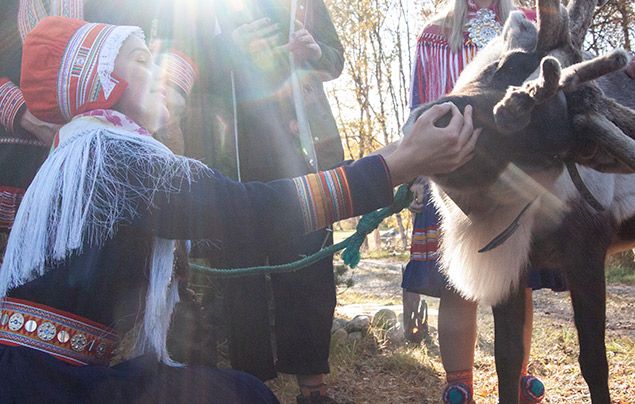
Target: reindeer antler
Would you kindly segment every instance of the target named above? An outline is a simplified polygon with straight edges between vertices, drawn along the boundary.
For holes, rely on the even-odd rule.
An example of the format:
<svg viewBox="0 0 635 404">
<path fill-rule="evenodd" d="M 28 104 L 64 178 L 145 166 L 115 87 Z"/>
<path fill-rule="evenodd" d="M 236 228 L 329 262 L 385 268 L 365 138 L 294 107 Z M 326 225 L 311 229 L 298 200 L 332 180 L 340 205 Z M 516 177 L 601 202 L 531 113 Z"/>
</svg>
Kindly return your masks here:
<svg viewBox="0 0 635 404">
<path fill-rule="evenodd" d="M 543 103 L 550 99 L 558 92 L 561 73 L 560 64 L 554 57 L 545 57 L 542 61 L 540 71 L 540 76 L 536 79 L 526 82 L 522 87 L 510 87 L 507 91 L 505 96 L 494 108 L 494 119 L 499 130 L 504 133 L 509 133 L 518 131 L 524 128 L 529 124 L 534 107 Z"/>
<path fill-rule="evenodd" d="M 568 6 L 568 13 L 570 17 L 570 33 L 573 47 L 579 50 L 581 49 L 584 38 L 593 18 L 596 7 L 599 5 L 605 4 L 608 0 L 572 0 Z"/>
<path fill-rule="evenodd" d="M 596 79 L 605 75 L 624 68 L 629 63 L 629 56 L 624 50 L 616 50 L 606 55 L 600 56 L 587 61 L 581 62 L 568 67 L 563 70 L 560 88 L 566 92 L 570 92 L 576 90 L 581 85 L 585 83 Z"/>
<path fill-rule="evenodd" d="M 604 116 L 596 112 L 585 115 L 578 115 L 573 118 L 573 123 L 576 130 L 590 141 L 595 142 L 603 146 L 620 162 L 629 168 L 631 172 L 635 172 L 635 140 L 627 136 L 612 122 Z"/>
<path fill-rule="evenodd" d="M 558 48 L 569 45 L 570 41 L 569 22 L 569 16 L 567 10 L 561 5 L 559 0 L 538 0 L 538 38 L 536 50 L 540 55 L 546 55 L 551 51 Z"/>
</svg>

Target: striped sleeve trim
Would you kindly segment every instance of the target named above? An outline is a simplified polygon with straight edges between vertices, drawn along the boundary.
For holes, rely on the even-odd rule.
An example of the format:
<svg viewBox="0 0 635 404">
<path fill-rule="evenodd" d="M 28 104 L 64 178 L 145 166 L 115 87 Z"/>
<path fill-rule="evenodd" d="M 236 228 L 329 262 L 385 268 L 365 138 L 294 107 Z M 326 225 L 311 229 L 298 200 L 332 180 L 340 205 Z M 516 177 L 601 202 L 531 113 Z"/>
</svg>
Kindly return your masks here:
<svg viewBox="0 0 635 404">
<path fill-rule="evenodd" d="M 24 196 L 25 190 L 18 188 L 0 186 L 0 230 L 6 231 L 11 229 L 13 225 L 18 208 Z"/>
<path fill-rule="evenodd" d="M 20 109 L 25 103 L 22 93 L 18 86 L 17 86 L 10 81 L 5 79 L 0 79 L 0 124 L 5 127 L 7 131 L 14 133 L 14 129 L 15 119 Z"/>
<path fill-rule="evenodd" d="M 301 206 L 303 217 L 305 231 L 308 232 L 323 228 L 334 222 L 351 216 L 353 212 L 353 202 L 347 177 L 343 167 L 339 167 L 335 169 L 315 174 L 311 174 L 293 179 L 295 187 Z"/>
</svg>

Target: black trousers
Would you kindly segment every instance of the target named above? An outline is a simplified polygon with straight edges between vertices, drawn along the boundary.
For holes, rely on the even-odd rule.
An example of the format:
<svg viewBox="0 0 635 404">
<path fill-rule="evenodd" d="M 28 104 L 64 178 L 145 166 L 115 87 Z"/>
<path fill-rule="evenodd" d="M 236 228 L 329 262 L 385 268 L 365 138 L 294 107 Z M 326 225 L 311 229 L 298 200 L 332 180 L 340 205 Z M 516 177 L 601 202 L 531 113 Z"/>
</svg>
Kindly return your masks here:
<svg viewBox="0 0 635 404">
<path fill-rule="evenodd" d="M 264 276 L 253 276 L 227 280 L 225 298 L 230 334 L 230 358 L 232 367 L 252 374 L 264 380 L 276 377 L 277 371 L 292 374 L 320 374 L 329 372 L 328 362 L 330 342 L 330 333 L 336 301 L 336 295 L 333 271 L 332 256 L 309 267 L 295 272 L 271 275 L 271 289 L 273 293 L 273 314 L 268 307 L 269 295 Z M 305 236 L 289 243 L 274 255 L 268 257 L 269 264 L 279 264 L 297 260 L 303 255 L 309 255 L 319 250 L 326 239 L 328 245 L 332 244 L 332 236 L 324 230 Z M 270 335 L 271 313 L 275 318 L 275 336 Z M 275 341 L 276 360 L 275 361 L 272 341 Z"/>
</svg>

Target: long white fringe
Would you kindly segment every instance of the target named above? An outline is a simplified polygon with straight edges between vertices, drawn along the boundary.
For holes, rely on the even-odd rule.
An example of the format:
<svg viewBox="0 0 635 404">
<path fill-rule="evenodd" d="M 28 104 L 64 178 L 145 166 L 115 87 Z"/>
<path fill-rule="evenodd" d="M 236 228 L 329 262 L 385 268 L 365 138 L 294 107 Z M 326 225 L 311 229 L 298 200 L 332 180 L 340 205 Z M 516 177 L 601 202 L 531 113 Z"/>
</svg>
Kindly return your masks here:
<svg viewBox="0 0 635 404">
<path fill-rule="evenodd" d="M 81 254 L 84 246 L 100 245 L 106 240 L 114 236 L 120 223 L 130 222 L 136 215 L 138 205 L 151 204 L 155 192 L 177 192 L 192 181 L 192 169 L 198 165 L 191 160 L 175 155 L 159 142 L 148 136 L 142 136 L 107 126 L 89 118 L 78 118 L 64 127 L 63 132 L 73 134 L 57 148 L 44 163 L 25 194 L 10 235 L 0 274 L 0 297 L 5 296 L 7 291 L 43 275 L 47 268 L 64 260 L 72 254 Z M 178 300 L 177 281 L 172 282 L 173 242 L 156 238 L 154 244 L 150 280 L 147 291 L 143 330 L 138 341 L 144 352 L 153 352 L 163 362 L 172 365 L 165 344 L 172 311 Z"/>
</svg>

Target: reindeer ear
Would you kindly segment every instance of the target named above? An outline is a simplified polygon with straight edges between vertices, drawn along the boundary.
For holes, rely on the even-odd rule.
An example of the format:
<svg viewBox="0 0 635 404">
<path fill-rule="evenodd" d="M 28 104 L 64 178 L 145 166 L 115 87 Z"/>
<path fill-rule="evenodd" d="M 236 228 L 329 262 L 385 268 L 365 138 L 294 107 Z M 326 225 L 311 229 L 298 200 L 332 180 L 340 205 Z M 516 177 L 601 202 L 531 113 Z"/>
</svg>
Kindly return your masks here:
<svg viewBox="0 0 635 404">
<path fill-rule="evenodd" d="M 511 12 L 504 26 L 502 34 L 504 50 L 509 51 L 516 49 L 522 50 L 526 52 L 533 52 L 536 47 L 538 34 L 536 25 L 525 16 L 525 14 L 521 11 L 516 10 L 516 11 Z"/>
<path fill-rule="evenodd" d="M 599 56 L 570 66 L 562 70 L 562 77 L 560 85 L 565 92 L 570 92 L 575 90 L 584 83 L 591 81 L 621 69 L 628 65 L 630 61 L 630 56 L 624 50 L 616 49 L 608 54 Z"/>
</svg>

